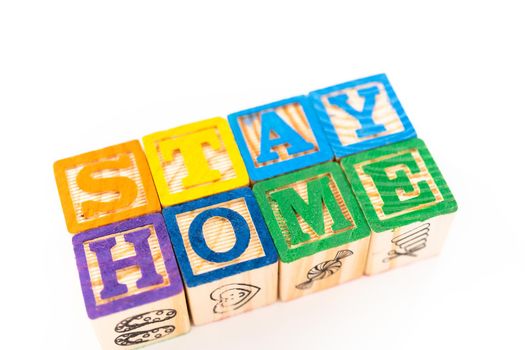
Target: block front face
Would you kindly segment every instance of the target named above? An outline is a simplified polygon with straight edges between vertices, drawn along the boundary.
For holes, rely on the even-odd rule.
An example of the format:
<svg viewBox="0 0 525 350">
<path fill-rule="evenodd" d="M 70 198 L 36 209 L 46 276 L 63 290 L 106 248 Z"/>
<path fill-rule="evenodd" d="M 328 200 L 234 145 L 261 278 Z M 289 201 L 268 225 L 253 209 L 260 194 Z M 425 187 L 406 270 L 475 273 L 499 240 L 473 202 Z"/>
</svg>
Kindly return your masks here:
<svg viewBox="0 0 525 350">
<path fill-rule="evenodd" d="M 89 317 L 93 319 L 166 298 L 174 296 L 182 292 L 182 282 L 164 223 L 161 214 L 152 214 L 127 220 L 84 232 L 75 236 L 73 242 L 86 307 Z"/>
<path fill-rule="evenodd" d="M 138 141 L 132 141 L 58 161 L 54 165 L 55 177 L 68 229 L 72 234 L 125 219 L 161 210 L 160 206 L 145 156 Z"/>
<path fill-rule="evenodd" d="M 332 159 L 332 153 L 323 133 L 320 128 L 317 118 L 305 96 L 299 96 L 228 115 L 228 119 L 251 179 L 257 181 L 326 161 Z"/>
<path fill-rule="evenodd" d="M 370 230 L 361 211 L 343 174 L 337 163 L 327 163 L 299 171 L 255 184 L 254 191 L 262 212 L 278 251 L 280 259 L 285 262 L 291 262 L 301 258 L 369 236 Z"/>
<path fill-rule="evenodd" d="M 336 156 L 341 157 L 373 148 L 415 137 L 415 132 L 386 76 L 382 74 L 341 84 L 309 93 L 309 96 L 319 117 L 322 126 Z"/>
<path fill-rule="evenodd" d="M 278 262 L 234 275 L 209 283 L 202 284 L 195 287 L 187 288 L 188 303 L 190 308 L 192 320 L 195 325 L 201 325 L 226 318 L 274 303 L 277 299 L 278 291 Z"/>
<path fill-rule="evenodd" d="M 190 287 L 194 287 L 247 271 L 275 263 L 277 259 L 276 252 L 250 188 L 242 188 L 164 209 L 163 212 L 176 255 L 180 264 L 185 284 Z"/>
<path fill-rule="evenodd" d="M 413 139 L 344 158 L 341 163 L 350 181 L 352 187 L 370 225 L 374 232 L 380 232 L 399 227 L 418 221 L 422 221 L 435 216 L 450 213 L 457 210 L 457 204 L 441 174 L 424 143 L 418 139 Z"/>
<path fill-rule="evenodd" d="M 424 221 L 419 221 L 389 230 L 377 233 L 372 232 L 369 252 L 366 267 L 366 274 L 371 275 L 405 265 L 423 259 L 437 255 L 441 251 L 451 225 L 455 212 L 443 215 L 436 216 Z"/>
<path fill-rule="evenodd" d="M 185 333 L 190 330 L 190 324 L 189 315 L 187 311 L 186 300 L 184 293 L 183 293 L 154 302 L 124 310 L 120 312 L 101 317 L 92 321 L 99 341 L 103 349 L 133 349 L 143 347 L 159 341 L 163 341 Z"/>
<path fill-rule="evenodd" d="M 146 153 L 161 202 L 164 207 L 196 199 L 247 185 L 249 181 L 245 167 L 226 120 L 219 118 L 213 118 L 145 136 L 143 139 Z"/>
<path fill-rule="evenodd" d="M 163 211 L 173 245 L 183 275 L 191 316 L 194 324 L 199 325 L 229 317 L 277 301 L 277 254 L 250 188 L 242 188 L 168 208 Z"/>
<path fill-rule="evenodd" d="M 370 236 L 368 236 L 359 240 L 320 252 L 297 260 L 290 263 L 280 262 L 279 271 L 279 295 L 281 300 L 286 301 L 329 288 L 362 276 L 364 272 L 367 258 Z"/>
</svg>

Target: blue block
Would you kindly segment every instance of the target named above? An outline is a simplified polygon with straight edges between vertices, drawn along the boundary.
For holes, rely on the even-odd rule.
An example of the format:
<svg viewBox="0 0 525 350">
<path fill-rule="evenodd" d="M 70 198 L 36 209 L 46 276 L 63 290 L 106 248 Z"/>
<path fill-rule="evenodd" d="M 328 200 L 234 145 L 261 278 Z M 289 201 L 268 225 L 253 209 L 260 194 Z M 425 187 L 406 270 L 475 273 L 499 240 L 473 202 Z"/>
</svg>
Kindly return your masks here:
<svg viewBox="0 0 525 350">
<path fill-rule="evenodd" d="M 162 212 L 185 284 L 189 287 L 193 287 L 275 263 L 277 259 L 276 250 L 252 191 L 248 188 L 242 188 L 166 208 Z M 211 218 L 218 218 L 229 221 L 235 235 L 236 240 L 232 247 L 227 251 L 218 252 L 209 247 L 206 241 L 206 235 L 203 231 L 204 224 Z M 263 253 L 244 261 L 238 262 L 232 262 L 241 256 L 252 244 L 256 244 L 257 238 L 263 249 Z M 195 273 L 191 265 L 187 249 L 192 249 L 202 263 L 209 265 L 208 271 L 200 273 Z M 189 225 L 176 218 L 184 213 L 191 221 Z M 253 223 L 255 230 L 254 235 L 250 235 L 249 220 Z M 235 210 L 240 205 L 245 210 Z M 249 217 L 243 217 L 243 211 L 245 216 L 249 212 Z M 239 198 L 242 201 L 234 201 Z M 243 203 L 234 205 L 231 203 Z M 224 206 L 219 205 L 224 202 Z M 183 236 L 182 231 L 186 232 Z"/>
<path fill-rule="evenodd" d="M 416 133 L 387 78 L 385 74 L 377 75 L 340 84 L 311 92 L 309 97 L 334 153 L 337 158 L 408 139 L 416 137 Z"/>
<path fill-rule="evenodd" d="M 250 177 L 255 182 L 333 159 L 333 154 L 315 113 L 306 96 L 297 96 L 228 115 L 228 119 L 232 130 Z"/>
</svg>

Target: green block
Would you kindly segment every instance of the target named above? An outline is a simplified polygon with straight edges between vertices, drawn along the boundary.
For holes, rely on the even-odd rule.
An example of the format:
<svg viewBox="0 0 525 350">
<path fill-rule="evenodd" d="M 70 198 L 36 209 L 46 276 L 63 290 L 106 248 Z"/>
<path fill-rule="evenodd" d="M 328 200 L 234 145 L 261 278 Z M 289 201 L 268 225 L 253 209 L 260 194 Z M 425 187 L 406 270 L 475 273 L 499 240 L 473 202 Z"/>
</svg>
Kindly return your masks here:
<svg viewBox="0 0 525 350">
<path fill-rule="evenodd" d="M 370 226 L 373 232 L 381 232 L 410 224 L 419 221 L 423 221 L 436 216 L 451 213 L 457 211 L 457 204 L 442 175 L 423 141 L 419 139 L 412 139 L 353 155 L 342 159 L 341 164 Z"/>
<path fill-rule="evenodd" d="M 290 262 L 335 247 L 361 239 L 370 235 L 370 229 L 360 208 L 341 169 L 337 163 L 329 162 L 254 184 L 253 190 L 279 254 L 280 259 L 284 262 Z"/>
</svg>

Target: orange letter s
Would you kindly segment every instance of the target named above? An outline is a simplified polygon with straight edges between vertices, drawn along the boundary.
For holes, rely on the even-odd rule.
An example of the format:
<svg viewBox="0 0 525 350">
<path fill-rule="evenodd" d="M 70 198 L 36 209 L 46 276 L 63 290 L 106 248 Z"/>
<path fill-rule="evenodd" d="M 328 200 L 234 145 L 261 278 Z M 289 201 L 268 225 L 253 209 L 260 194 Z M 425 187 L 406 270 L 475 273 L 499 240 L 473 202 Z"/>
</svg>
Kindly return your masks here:
<svg viewBox="0 0 525 350">
<path fill-rule="evenodd" d="M 115 192 L 120 194 L 119 198 L 108 202 L 89 200 L 81 203 L 82 215 L 87 219 L 95 215 L 100 212 L 107 212 L 116 210 L 130 205 L 136 199 L 138 191 L 136 183 L 132 179 L 122 176 L 107 178 L 94 178 L 93 173 L 109 169 L 124 169 L 133 166 L 130 156 L 122 154 L 117 160 L 104 161 L 89 165 L 80 170 L 76 179 L 78 185 L 81 190 L 90 193 L 94 193 Z"/>
</svg>

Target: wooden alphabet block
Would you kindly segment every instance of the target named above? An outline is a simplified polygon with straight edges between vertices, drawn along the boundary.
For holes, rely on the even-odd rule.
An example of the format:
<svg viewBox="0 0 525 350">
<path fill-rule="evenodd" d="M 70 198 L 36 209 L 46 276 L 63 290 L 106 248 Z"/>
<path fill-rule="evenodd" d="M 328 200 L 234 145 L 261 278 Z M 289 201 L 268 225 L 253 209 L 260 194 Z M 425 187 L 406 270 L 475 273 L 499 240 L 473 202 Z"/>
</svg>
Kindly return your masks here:
<svg viewBox="0 0 525 350">
<path fill-rule="evenodd" d="M 249 188 L 242 188 L 164 209 L 163 213 L 177 258 L 180 265 L 188 298 L 188 303 L 193 323 L 199 325 L 228 317 L 272 303 L 277 300 L 277 281 L 278 271 L 276 251 L 252 192 Z"/>
<path fill-rule="evenodd" d="M 385 74 L 381 74 L 322 89 L 309 94 L 327 138 L 337 158 L 396 142 L 416 137 L 416 133 L 404 111 Z"/>
<path fill-rule="evenodd" d="M 90 230 L 74 236 L 73 242 L 81 284 L 88 316 L 92 319 L 99 341 L 104 349 L 131 349 L 188 332 L 190 328 L 189 317 L 181 278 L 162 216 L 158 214 L 150 214 Z"/>
<path fill-rule="evenodd" d="M 228 115 L 228 119 L 243 158 L 251 180 L 258 181 L 326 161 L 332 159 L 333 155 L 329 145 L 321 129 L 316 116 L 305 96 L 299 96 Z"/>
<path fill-rule="evenodd" d="M 222 118 L 217 117 L 145 136 L 143 140 L 146 153 L 161 203 L 164 207 L 177 204 L 244 186 L 249 183 L 248 175 L 231 131 L 226 121 Z"/>
<path fill-rule="evenodd" d="M 422 140 L 411 139 L 344 158 L 341 163 L 372 230 L 370 248 L 366 270 L 366 274 L 370 275 L 410 263 L 439 253 L 448 232 L 457 204 L 444 179 Z"/>
<path fill-rule="evenodd" d="M 370 230 L 359 206 L 341 169 L 337 163 L 329 162 L 254 184 L 253 190 L 279 254 L 279 294 L 281 299 L 286 301 L 330 287 L 361 276 L 364 270 L 368 249 Z"/>
<path fill-rule="evenodd" d="M 76 233 L 107 224 L 161 210 L 153 181 L 149 170 L 147 161 L 139 142 L 135 140 L 73 157 L 57 161 L 54 165 L 54 172 L 68 230 L 72 233 Z"/>
</svg>

